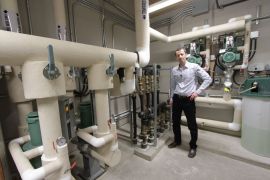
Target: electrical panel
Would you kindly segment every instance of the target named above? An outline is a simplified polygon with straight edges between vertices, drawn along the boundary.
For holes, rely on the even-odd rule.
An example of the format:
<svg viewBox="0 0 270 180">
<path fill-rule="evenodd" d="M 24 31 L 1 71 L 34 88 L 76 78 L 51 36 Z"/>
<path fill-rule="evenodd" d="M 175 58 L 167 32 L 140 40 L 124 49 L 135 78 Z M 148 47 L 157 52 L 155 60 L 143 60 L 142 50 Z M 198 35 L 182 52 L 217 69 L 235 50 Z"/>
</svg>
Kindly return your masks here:
<svg viewBox="0 0 270 180">
<path fill-rule="evenodd" d="M 75 115 L 74 106 L 74 102 L 72 97 L 62 96 L 58 98 L 60 116 L 62 131 L 62 133 L 66 140 L 70 140 L 77 135 L 74 133 L 76 132 Z"/>
</svg>

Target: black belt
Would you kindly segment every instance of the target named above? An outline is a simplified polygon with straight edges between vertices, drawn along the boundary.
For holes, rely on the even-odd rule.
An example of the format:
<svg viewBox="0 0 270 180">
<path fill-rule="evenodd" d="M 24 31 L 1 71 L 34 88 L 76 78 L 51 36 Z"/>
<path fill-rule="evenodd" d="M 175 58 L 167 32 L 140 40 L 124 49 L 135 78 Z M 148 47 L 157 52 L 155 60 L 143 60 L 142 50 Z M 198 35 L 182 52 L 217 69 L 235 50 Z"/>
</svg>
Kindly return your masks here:
<svg viewBox="0 0 270 180">
<path fill-rule="evenodd" d="M 183 99 L 188 99 L 192 96 L 185 96 L 177 94 L 173 94 L 176 95 L 178 98 Z"/>
</svg>

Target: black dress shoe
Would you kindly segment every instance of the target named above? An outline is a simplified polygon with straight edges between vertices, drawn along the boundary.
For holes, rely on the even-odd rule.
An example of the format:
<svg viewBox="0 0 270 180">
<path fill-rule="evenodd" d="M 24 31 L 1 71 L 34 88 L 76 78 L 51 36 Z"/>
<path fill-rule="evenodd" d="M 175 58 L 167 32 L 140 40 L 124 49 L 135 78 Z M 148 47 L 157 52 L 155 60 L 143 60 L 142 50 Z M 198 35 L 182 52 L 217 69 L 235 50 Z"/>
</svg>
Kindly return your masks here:
<svg viewBox="0 0 270 180">
<path fill-rule="evenodd" d="M 190 149 L 188 155 L 189 158 L 194 158 L 196 155 L 196 149 Z"/>
<path fill-rule="evenodd" d="M 181 143 L 172 142 L 172 143 L 168 145 L 168 148 L 175 148 L 177 146 L 181 145 Z"/>
</svg>

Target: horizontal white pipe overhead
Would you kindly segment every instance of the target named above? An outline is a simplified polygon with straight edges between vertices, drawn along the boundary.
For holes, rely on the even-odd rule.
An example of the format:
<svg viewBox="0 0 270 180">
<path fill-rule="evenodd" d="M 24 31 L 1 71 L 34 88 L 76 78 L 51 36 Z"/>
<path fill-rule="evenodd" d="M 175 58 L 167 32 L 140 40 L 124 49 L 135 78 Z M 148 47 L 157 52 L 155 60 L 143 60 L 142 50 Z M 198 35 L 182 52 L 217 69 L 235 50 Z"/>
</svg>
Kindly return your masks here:
<svg viewBox="0 0 270 180">
<path fill-rule="evenodd" d="M 245 28 L 245 20 L 238 20 L 240 21 L 236 21 L 219 25 L 218 25 L 203 29 L 201 29 L 194 31 L 183 33 L 177 35 L 171 36 L 167 36 L 151 28 L 150 29 L 151 36 L 158 40 L 165 42 L 172 42 L 186 40 L 193 39 L 206 36 L 209 35 L 219 33 L 231 31 L 243 29 Z"/>
<path fill-rule="evenodd" d="M 105 62 L 109 63 L 109 55 L 114 53 L 115 67 L 125 67 L 134 66 L 137 61 L 137 55 L 136 53 L 106 48 L 78 43 L 64 41 L 48 38 L 29 35 L 17 33 L 9 32 L 0 30 L 0 37 L 1 41 L 0 46 L 0 65 L 22 65 L 25 61 L 29 60 L 31 61 L 40 60 L 40 58 L 48 58 L 48 50 L 47 48 L 50 43 L 54 49 L 55 60 L 62 61 L 66 65 L 74 66 L 79 67 L 87 67 L 96 64 Z"/>
<path fill-rule="evenodd" d="M 150 28 L 150 33 L 152 38 L 153 37 L 155 39 L 159 40 L 163 42 L 169 42 L 169 37 L 152 28 Z"/>
<path fill-rule="evenodd" d="M 114 136 L 111 134 L 109 134 L 99 138 L 97 138 L 91 135 L 90 134 L 83 131 L 78 131 L 77 134 L 78 138 L 79 137 L 91 145 L 97 148 L 99 148 L 103 146 L 114 139 Z"/>
<path fill-rule="evenodd" d="M 168 7 L 173 5 L 182 1 L 183 0 L 163 0 L 161 1 L 160 1 L 151 5 L 150 5 L 149 9 L 149 13 L 152 13 Z"/>
</svg>

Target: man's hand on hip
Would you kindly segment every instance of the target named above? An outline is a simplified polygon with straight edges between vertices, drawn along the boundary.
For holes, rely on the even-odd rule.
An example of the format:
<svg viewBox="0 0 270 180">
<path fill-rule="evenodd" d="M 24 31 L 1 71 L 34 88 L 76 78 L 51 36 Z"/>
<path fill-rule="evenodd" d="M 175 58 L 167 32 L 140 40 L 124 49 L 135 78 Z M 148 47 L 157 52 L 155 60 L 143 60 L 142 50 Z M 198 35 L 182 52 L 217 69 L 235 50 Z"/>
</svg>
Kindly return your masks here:
<svg viewBox="0 0 270 180">
<path fill-rule="evenodd" d="M 196 97 L 198 97 L 198 94 L 195 92 L 194 91 L 190 97 L 190 100 L 195 100 Z"/>
</svg>

